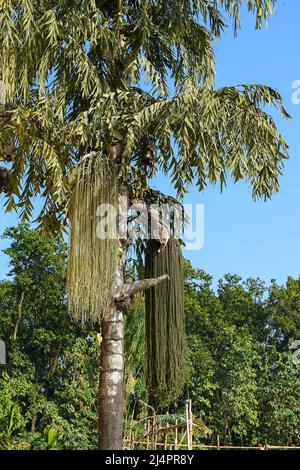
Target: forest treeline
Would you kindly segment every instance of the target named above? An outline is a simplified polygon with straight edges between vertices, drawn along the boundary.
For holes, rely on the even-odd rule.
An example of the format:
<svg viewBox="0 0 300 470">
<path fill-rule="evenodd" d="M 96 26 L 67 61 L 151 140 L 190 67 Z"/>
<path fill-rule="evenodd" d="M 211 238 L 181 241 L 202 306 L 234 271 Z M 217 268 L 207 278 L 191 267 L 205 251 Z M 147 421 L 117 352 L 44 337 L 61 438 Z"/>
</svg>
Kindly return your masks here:
<svg viewBox="0 0 300 470">
<path fill-rule="evenodd" d="M 215 443 L 218 434 L 221 444 L 254 445 L 265 441 L 274 445 L 300 445 L 300 366 L 296 364 L 297 355 L 290 347 L 300 336 L 300 279 L 288 278 L 286 284 L 281 286 L 274 281 L 268 287 L 259 279 L 250 278 L 243 281 L 239 276 L 228 274 L 218 282 L 218 289 L 213 289 L 211 276 L 203 271 L 194 269 L 189 261 L 185 261 L 186 369 L 177 372 L 186 376 L 185 394 L 172 406 L 156 408 L 157 415 L 169 422 L 184 416 L 185 399 L 189 396 L 192 401 L 194 420 L 194 441 L 200 443 Z M 99 373 L 98 354 L 101 337 L 98 328 L 72 322 L 68 315 L 65 291 L 67 251 L 64 243 L 47 237 L 43 232 L 21 225 L 4 231 L 4 237 L 10 240 L 9 248 L 5 250 L 10 262 L 9 278 L 0 281 L 0 339 L 6 342 L 8 364 L 0 366 L 0 449 L 95 449 L 97 444 L 98 377 Z M 147 393 L 145 376 L 144 299 L 141 294 L 133 300 L 132 307 L 126 317 L 125 436 L 134 431 L 135 435 L 143 436 L 147 405 L 151 400 Z"/>
</svg>

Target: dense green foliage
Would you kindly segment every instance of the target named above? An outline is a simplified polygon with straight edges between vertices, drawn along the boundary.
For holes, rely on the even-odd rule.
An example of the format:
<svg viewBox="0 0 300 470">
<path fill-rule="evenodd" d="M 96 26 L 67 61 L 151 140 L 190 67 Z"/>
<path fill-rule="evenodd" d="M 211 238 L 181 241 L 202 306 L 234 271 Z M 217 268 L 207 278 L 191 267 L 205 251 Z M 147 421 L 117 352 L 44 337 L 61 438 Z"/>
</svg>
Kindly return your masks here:
<svg viewBox="0 0 300 470">
<path fill-rule="evenodd" d="M 5 231 L 5 236 L 12 239 L 11 247 L 6 250 L 11 262 L 11 279 L 0 283 L 0 337 L 6 342 L 8 353 L 7 367 L 1 369 L 0 398 L 0 447 L 13 447 L 19 442 L 30 442 L 34 448 L 60 447 L 69 448 L 95 448 L 97 435 L 96 396 L 97 392 L 98 364 L 97 360 L 99 347 L 96 332 L 84 330 L 77 324 L 71 322 L 67 312 L 65 287 L 66 269 L 66 246 L 47 238 L 42 233 L 21 227 Z M 52 443 L 48 442 L 53 432 L 57 433 Z"/>
<path fill-rule="evenodd" d="M 187 339 L 190 352 L 190 376 L 188 382 L 194 403 L 195 411 L 201 414 L 206 423 L 214 433 L 219 433 L 223 442 L 242 442 L 253 443 L 265 439 L 274 444 L 300 444 L 296 430 L 300 424 L 299 405 L 300 379 L 298 366 L 292 364 L 289 348 L 291 341 L 300 335 L 300 312 L 299 308 L 300 292 L 300 280 L 289 279 L 285 286 L 279 287 L 274 282 L 268 290 L 260 280 L 251 278 L 243 282 L 239 276 L 227 275 L 219 282 L 218 293 L 213 293 L 211 286 L 211 277 L 200 271 L 193 271 L 189 265 L 189 275 L 186 288 Z"/>
<path fill-rule="evenodd" d="M 244 282 L 236 275 L 227 275 L 220 281 L 217 293 L 211 287 L 212 278 L 203 271 L 194 269 L 187 261 L 185 267 L 185 294 L 187 359 L 185 368 L 186 390 L 182 399 L 167 408 L 158 408 L 159 415 L 169 412 L 169 418 L 182 415 L 184 411 L 184 399 L 188 389 L 192 401 L 195 422 L 207 425 L 195 427 L 195 439 L 201 442 L 216 442 L 216 434 L 220 435 L 221 443 L 250 445 L 266 439 L 271 444 L 300 445 L 300 384 L 299 367 L 291 363 L 290 342 L 300 337 L 300 280 L 289 278 L 285 286 L 278 286 L 275 282 L 268 288 L 258 279 L 249 279 Z M 83 329 L 77 324 L 71 322 L 68 316 L 65 295 L 66 252 L 64 245 L 46 237 L 43 233 L 20 226 L 6 231 L 4 235 L 12 240 L 7 251 L 11 264 L 10 279 L 0 282 L 0 336 L 7 344 L 8 362 L 6 367 L 0 365 L 0 440 L 2 448 L 22 448 L 45 449 L 49 448 L 86 449 L 96 447 L 97 420 L 97 395 L 99 335 L 87 326 Z M 148 402 L 144 373 L 144 299 L 140 294 L 135 300 L 126 320 L 126 433 L 130 428 L 139 429 L 137 420 L 145 416 L 145 408 L 140 400 Z"/>
<path fill-rule="evenodd" d="M 249 182 L 255 197 L 269 197 L 279 189 L 279 178 L 287 151 L 287 145 L 271 115 L 267 114 L 267 104 L 276 107 L 287 117 L 279 92 L 261 84 L 247 84 L 216 89 L 214 85 L 214 43 L 231 23 L 238 28 L 242 4 L 255 16 L 257 28 L 272 12 L 277 0 L 142 0 L 62 0 L 51 2 L 28 0 L 0 0 L 0 42 L 1 54 L 0 71 L 6 90 L 6 117 L 0 121 L 0 154 L 6 143 L 13 140 L 16 146 L 5 203 L 8 210 L 19 206 L 24 217 L 31 217 L 34 196 L 42 195 L 46 202 L 38 218 L 52 231 L 59 230 L 65 221 L 65 209 L 69 199 L 69 177 L 73 169 L 90 150 L 104 153 L 117 135 L 123 143 L 119 172 L 131 198 L 138 197 L 158 168 L 170 174 L 178 194 L 182 195 L 193 181 L 201 191 L 207 183 L 225 184 L 229 174 L 236 181 L 243 179 Z M 150 165 L 146 158 L 149 150 L 154 157 Z"/>
</svg>

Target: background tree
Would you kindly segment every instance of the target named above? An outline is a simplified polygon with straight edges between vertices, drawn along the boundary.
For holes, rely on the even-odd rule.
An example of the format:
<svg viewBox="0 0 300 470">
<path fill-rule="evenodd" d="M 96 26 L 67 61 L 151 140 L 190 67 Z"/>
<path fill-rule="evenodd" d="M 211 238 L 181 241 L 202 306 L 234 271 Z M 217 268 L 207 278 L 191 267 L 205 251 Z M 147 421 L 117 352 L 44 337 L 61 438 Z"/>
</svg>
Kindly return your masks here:
<svg viewBox="0 0 300 470">
<path fill-rule="evenodd" d="M 300 283 L 299 279 L 294 279 L 289 276 L 285 286 L 278 286 L 275 280 L 270 287 L 268 303 L 268 323 L 266 327 L 267 341 L 269 345 L 273 345 L 277 343 L 277 347 L 284 351 L 296 340 L 299 339 L 299 333 L 300 319 L 299 315 L 300 299 Z"/>
<path fill-rule="evenodd" d="M 7 344 L 7 367 L 0 367 L 0 442 L 3 449 L 29 448 L 34 449 L 92 449 L 97 445 L 98 363 L 99 335 L 96 331 L 69 321 L 65 286 L 67 247 L 39 230 L 19 226 L 6 231 L 5 236 L 10 238 L 10 246 L 6 251 L 10 260 L 10 277 L 0 282 L 0 336 Z M 284 313 L 283 319 L 289 324 L 294 319 L 298 308 L 295 304 L 290 310 L 290 285 L 299 281 L 290 277 L 287 285 L 268 288 L 258 280 L 250 279 L 243 281 L 237 275 L 226 275 L 219 284 L 219 290 L 212 289 L 212 278 L 206 272 L 194 269 L 187 260 L 185 266 L 186 360 L 185 368 L 186 386 L 192 400 L 195 421 L 194 440 L 201 445 L 216 443 L 216 435 L 219 434 L 221 444 L 236 445 L 256 445 L 266 439 L 270 445 L 300 445 L 299 382 L 299 365 L 292 363 L 289 345 L 282 333 L 282 326 L 277 322 L 272 323 L 274 316 L 270 306 L 278 304 Z M 126 411 L 125 432 L 127 437 L 134 434 L 141 438 L 145 432 L 148 396 L 145 377 L 145 310 L 143 294 L 135 297 L 131 310 L 126 317 L 125 353 L 125 395 Z M 162 423 L 185 418 L 185 392 L 176 401 L 166 405 L 161 403 L 156 409 Z M 21 281 L 24 289 L 20 319 L 17 296 Z M 294 337 L 298 337 L 299 329 L 296 323 Z M 17 333 L 14 337 L 15 325 L 19 318 Z"/>
<path fill-rule="evenodd" d="M 21 225 L 5 231 L 4 237 L 10 239 L 10 246 L 5 252 L 10 258 L 10 280 L 0 282 L 0 335 L 7 345 L 7 367 L 1 370 L 0 387 L 0 423 L 1 446 L 5 448 L 17 447 L 22 442 L 26 442 L 34 448 L 43 448 L 47 445 L 48 431 L 55 432 L 57 446 L 65 448 L 94 448 L 97 441 L 96 429 L 97 415 L 96 411 L 98 370 L 98 338 L 96 332 L 84 329 L 74 322 L 70 322 L 67 309 L 65 285 L 67 250 L 64 244 L 48 237 L 43 232 Z"/>
<path fill-rule="evenodd" d="M 298 280 L 290 278 L 285 286 L 279 286 L 273 282 L 269 290 L 260 280 L 249 279 L 243 282 L 239 276 L 226 274 L 220 282 L 217 294 L 212 290 L 210 277 L 206 274 L 193 269 L 189 265 L 185 300 L 187 320 L 186 327 L 188 346 L 188 385 L 193 401 L 194 414 L 200 414 L 213 433 L 211 437 L 215 444 L 218 433 L 222 442 L 253 445 L 265 440 L 274 445 L 294 445 L 298 442 L 299 367 L 291 362 L 290 344 L 283 332 L 282 325 L 292 325 L 293 337 L 298 337 L 299 331 L 296 320 L 299 309 L 296 302 Z M 274 322 L 274 307 L 277 314 Z"/>
<path fill-rule="evenodd" d="M 268 363 L 264 368 L 264 373 L 261 377 L 259 384 L 260 418 L 261 428 L 267 441 L 272 444 L 292 446 L 299 444 L 300 398 L 299 364 L 298 366 L 292 363 L 291 354 L 274 352 L 268 357 Z"/>
</svg>

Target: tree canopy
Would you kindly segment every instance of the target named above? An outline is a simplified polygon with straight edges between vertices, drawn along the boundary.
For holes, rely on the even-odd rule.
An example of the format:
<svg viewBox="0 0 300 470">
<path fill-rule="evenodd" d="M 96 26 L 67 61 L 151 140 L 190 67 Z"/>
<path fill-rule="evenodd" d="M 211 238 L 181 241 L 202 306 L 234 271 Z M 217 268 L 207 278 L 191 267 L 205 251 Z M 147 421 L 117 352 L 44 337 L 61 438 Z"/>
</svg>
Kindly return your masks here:
<svg viewBox="0 0 300 470">
<path fill-rule="evenodd" d="M 292 364 L 290 348 L 291 341 L 300 336 L 300 324 L 296 317 L 299 312 L 295 297 L 300 285 L 300 280 L 290 278 L 284 286 L 273 285 L 269 288 L 260 280 L 251 278 L 245 281 L 235 275 L 228 275 L 220 281 L 217 293 L 211 287 L 212 278 L 207 273 L 193 268 L 189 262 L 185 262 L 185 286 L 186 342 L 187 354 L 185 367 L 186 387 L 184 394 L 168 407 L 158 407 L 157 411 L 171 422 L 172 418 L 184 416 L 185 399 L 188 388 L 192 401 L 195 424 L 194 441 L 204 444 L 216 443 L 216 434 L 220 435 L 220 444 L 255 445 L 265 440 L 272 445 L 300 445 L 299 428 L 300 424 L 299 401 L 300 386 L 298 365 Z M 0 366 L 0 440 L 2 448 L 33 448 L 91 449 L 96 447 L 98 360 L 99 334 L 91 329 L 69 321 L 65 294 L 66 246 L 47 237 L 43 232 L 20 226 L 6 230 L 5 234 L 10 240 L 10 245 L 6 252 L 10 260 L 10 278 L 0 281 L 0 338 L 7 343 L 7 367 Z M 144 417 L 147 410 L 139 403 L 148 400 L 145 379 L 145 332 L 143 295 L 136 298 L 126 318 L 125 339 L 126 363 L 126 413 L 125 437 L 133 425 L 139 438 L 146 432 L 138 420 Z M 276 318 L 274 307 L 285 312 L 281 324 Z"/>
<path fill-rule="evenodd" d="M 124 145 L 119 170 L 131 196 L 137 196 L 147 184 L 145 178 L 149 173 L 145 156 L 149 150 L 155 155 L 150 177 L 157 168 L 170 174 L 178 194 L 182 195 L 193 180 L 201 190 L 209 182 L 224 185 L 229 174 L 236 181 L 243 178 L 252 185 L 254 197 L 270 197 L 279 187 L 278 180 L 287 151 L 287 145 L 267 111 L 267 105 L 276 106 L 286 116 L 279 93 L 265 85 L 243 85 L 214 89 L 214 41 L 221 36 L 228 23 L 233 22 L 235 30 L 239 28 L 242 2 L 236 0 L 136 1 L 114 0 L 38 2 L 34 0 L 0 1 L 0 22 L 1 72 L 6 91 L 6 118 L 1 120 L 1 147 L 13 140 L 16 148 L 6 199 L 6 208 L 11 209 L 17 205 L 24 217 L 29 217 L 33 208 L 32 200 L 38 194 L 44 197 L 45 205 L 38 218 L 53 230 L 58 230 L 65 217 L 65 208 L 68 202 L 71 172 L 83 155 L 92 150 L 107 152 L 107 146 L 118 134 Z M 252 0 L 247 2 L 248 10 L 255 15 L 258 29 L 275 7 L 275 0 Z"/>
</svg>

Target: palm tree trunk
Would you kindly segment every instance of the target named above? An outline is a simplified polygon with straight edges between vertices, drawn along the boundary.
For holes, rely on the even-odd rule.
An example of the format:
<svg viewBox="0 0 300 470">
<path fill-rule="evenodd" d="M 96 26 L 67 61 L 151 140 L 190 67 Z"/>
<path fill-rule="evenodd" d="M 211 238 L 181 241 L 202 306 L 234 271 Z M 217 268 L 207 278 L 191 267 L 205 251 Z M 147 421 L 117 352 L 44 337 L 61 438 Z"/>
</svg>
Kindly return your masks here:
<svg viewBox="0 0 300 470">
<path fill-rule="evenodd" d="M 99 450 L 121 450 L 123 445 L 124 396 L 124 314 L 130 304 L 130 300 L 132 296 L 140 292 L 155 286 L 169 278 L 166 274 L 156 278 L 147 279 L 136 281 L 130 284 L 126 284 L 124 280 L 124 272 L 126 245 L 125 241 L 120 241 L 120 256 L 118 265 L 116 270 L 113 289 L 114 303 L 112 304 L 108 313 L 101 322 L 101 328 L 102 338 L 100 358 L 99 396 L 98 431 L 98 446 Z"/>
<path fill-rule="evenodd" d="M 111 306 L 109 313 L 102 322 L 101 328 L 102 334 L 100 361 L 99 400 L 99 450 L 122 450 L 124 392 L 124 307 L 122 303 L 118 302 Z M 124 283 L 123 264 L 123 258 L 121 258 L 117 270 L 115 280 L 115 292 L 121 291 Z"/>
<path fill-rule="evenodd" d="M 116 306 L 113 306 L 107 319 L 102 322 L 102 339 L 100 360 L 99 407 L 99 449 L 104 450 L 118 450 L 122 449 L 123 413 L 123 407 L 124 393 L 123 386 L 124 364 L 123 350 L 124 348 L 124 337 L 123 333 L 124 329 L 123 320 L 124 315 L 122 309 Z"/>
</svg>

